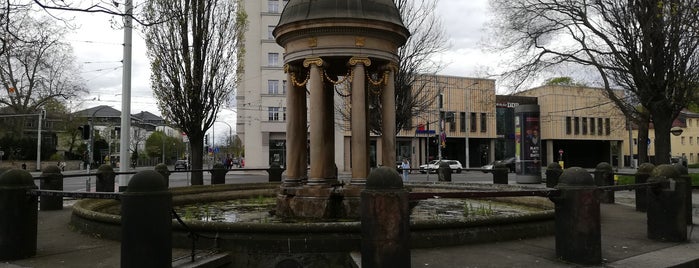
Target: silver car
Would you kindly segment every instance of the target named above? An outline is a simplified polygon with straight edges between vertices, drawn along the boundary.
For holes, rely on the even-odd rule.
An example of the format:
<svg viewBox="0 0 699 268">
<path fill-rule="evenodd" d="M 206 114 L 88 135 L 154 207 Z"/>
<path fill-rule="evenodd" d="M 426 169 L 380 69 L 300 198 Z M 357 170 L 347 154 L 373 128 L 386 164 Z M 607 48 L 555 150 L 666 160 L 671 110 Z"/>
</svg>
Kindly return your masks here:
<svg viewBox="0 0 699 268">
<path fill-rule="evenodd" d="M 434 160 L 429 162 L 429 163 L 422 165 L 419 166 L 419 171 L 424 174 L 428 172 L 432 173 L 436 173 L 440 163 L 444 162 L 448 163 L 453 173 L 461 173 L 463 168 L 461 164 L 458 160 L 449 160 L 444 159 L 440 160 Z"/>
</svg>

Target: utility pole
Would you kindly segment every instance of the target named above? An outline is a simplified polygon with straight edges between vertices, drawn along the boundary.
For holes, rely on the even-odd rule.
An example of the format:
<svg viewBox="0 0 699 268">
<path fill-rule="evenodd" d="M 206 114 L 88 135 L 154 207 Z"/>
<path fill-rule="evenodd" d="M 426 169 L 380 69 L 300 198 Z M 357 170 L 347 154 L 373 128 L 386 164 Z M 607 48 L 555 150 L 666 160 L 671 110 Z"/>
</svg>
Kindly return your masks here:
<svg viewBox="0 0 699 268">
<path fill-rule="evenodd" d="M 438 98 L 439 103 L 438 104 L 438 139 L 437 143 L 438 147 L 438 160 L 442 160 L 442 148 L 443 128 L 442 124 L 443 124 L 442 112 L 443 106 L 443 92 L 442 94 L 441 89 L 440 87 L 440 92 Z"/>
<path fill-rule="evenodd" d="M 131 127 L 130 105 L 131 99 L 131 81 L 132 37 L 132 33 L 133 27 L 132 23 L 133 5 L 132 0 L 126 0 L 125 3 L 124 30 L 123 65 L 122 83 L 122 100 L 121 123 L 121 130 L 130 134 L 120 136 L 120 161 L 121 161 L 119 170 L 122 172 L 128 171 L 129 163 L 130 163 L 129 150 Z M 125 175 L 119 175 L 119 191 L 123 190 L 127 185 L 128 181 L 126 180 L 129 178 Z"/>
</svg>

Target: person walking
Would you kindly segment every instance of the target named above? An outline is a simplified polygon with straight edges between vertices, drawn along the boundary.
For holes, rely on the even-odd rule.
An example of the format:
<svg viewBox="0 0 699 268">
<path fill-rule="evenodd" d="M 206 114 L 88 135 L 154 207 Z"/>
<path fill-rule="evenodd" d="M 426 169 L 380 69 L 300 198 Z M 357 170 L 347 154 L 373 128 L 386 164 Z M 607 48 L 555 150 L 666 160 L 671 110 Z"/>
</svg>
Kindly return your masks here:
<svg viewBox="0 0 699 268">
<path fill-rule="evenodd" d="M 407 158 L 403 158 L 401 165 L 403 181 L 405 183 L 409 182 L 408 181 L 408 177 L 410 166 L 409 162 L 408 162 Z"/>
</svg>

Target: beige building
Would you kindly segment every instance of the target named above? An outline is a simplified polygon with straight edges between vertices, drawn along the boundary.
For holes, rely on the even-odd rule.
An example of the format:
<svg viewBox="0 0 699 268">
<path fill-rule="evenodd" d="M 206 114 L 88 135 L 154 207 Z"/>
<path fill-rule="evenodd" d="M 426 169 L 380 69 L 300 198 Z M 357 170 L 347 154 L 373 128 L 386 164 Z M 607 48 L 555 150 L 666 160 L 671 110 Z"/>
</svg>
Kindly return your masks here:
<svg viewBox="0 0 699 268">
<path fill-rule="evenodd" d="M 560 151 L 566 167 L 577 166 L 590 168 L 601 162 L 608 162 L 614 165 L 623 165 L 623 157 L 619 158 L 620 150 L 624 145 L 624 140 L 628 140 L 628 134 L 625 118 L 618 108 L 604 95 L 604 89 L 575 86 L 542 86 L 517 93 L 518 96 L 536 97 L 540 110 L 541 137 L 544 155 L 541 161 L 548 163 L 560 160 Z"/>
<path fill-rule="evenodd" d="M 699 163 L 699 113 L 690 112 L 685 110 L 681 112 L 677 119 L 673 122 L 672 126 L 683 130 L 679 135 L 670 135 L 671 147 L 671 156 L 675 159 L 683 159 L 688 164 L 695 164 Z M 626 159 L 631 151 L 635 162 L 637 155 L 638 134 L 636 129 L 631 130 L 632 147 L 626 146 L 622 149 Z M 655 156 L 656 146 L 654 129 L 649 129 L 649 140 L 644 143 L 648 145 L 648 154 L 652 163 Z M 628 144 L 629 138 L 628 134 L 625 140 Z"/>
</svg>

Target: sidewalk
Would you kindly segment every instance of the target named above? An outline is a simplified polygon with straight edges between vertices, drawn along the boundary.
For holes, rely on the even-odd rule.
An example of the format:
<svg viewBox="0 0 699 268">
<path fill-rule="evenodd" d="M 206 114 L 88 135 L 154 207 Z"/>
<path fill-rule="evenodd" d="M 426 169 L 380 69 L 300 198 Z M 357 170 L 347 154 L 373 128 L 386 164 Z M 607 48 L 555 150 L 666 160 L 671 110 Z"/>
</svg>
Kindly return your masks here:
<svg viewBox="0 0 699 268">
<path fill-rule="evenodd" d="M 596 267 L 669 267 L 681 264 L 689 264 L 683 267 L 699 267 L 699 230 L 693 230 L 699 222 L 699 190 L 693 191 L 694 225 L 689 227 L 690 242 L 685 243 L 665 243 L 653 241 L 646 238 L 646 218 L 644 213 L 636 212 L 633 206 L 633 192 L 625 191 L 616 193 L 617 205 L 603 204 L 601 208 L 602 214 L 602 256 L 605 264 Z M 0 262 L 0 267 L 64 267 L 69 268 L 120 267 L 120 242 L 80 234 L 70 229 L 71 207 L 67 206 L 62 211 L 39 211 L 37 255 L 32 258 L 7 262 Z M 415 249 L 411 251 L 412 267 L 580 267 L 579 265 L 567 264 L 557 260 L 555 256 L 555 238 L 551 236 L 529 239 L 495 243 L 476 244 L 451 247 L 424 249 Z M 173 249 L 173 258 L 188 255 L 188 249 Z"/>
</svg>

